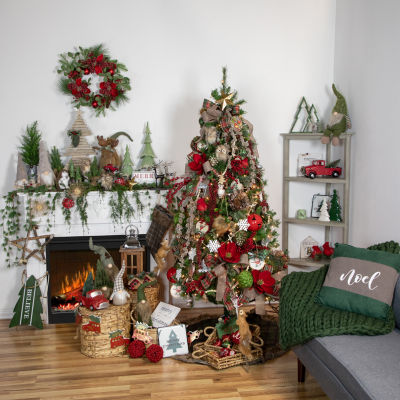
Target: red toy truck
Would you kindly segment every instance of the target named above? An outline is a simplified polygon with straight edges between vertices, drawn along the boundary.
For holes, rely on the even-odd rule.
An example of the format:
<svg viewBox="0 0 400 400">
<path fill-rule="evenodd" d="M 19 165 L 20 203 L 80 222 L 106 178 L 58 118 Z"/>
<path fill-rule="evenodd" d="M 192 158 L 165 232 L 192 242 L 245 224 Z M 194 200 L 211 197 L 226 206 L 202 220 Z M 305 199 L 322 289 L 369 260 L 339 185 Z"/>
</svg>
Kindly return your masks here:
<svg viewBox="0 0 400 400">
<path fill-rule="evenodd" d="M 325 161 L 323 160 L 314 160 L 311 165 L 303 167 L 302 170 L 303 174 L 308 177 L 312 179 L 316 178 L 318 176 L 330 176 L 335 177 L 335 178 L 340 176 L 342 172 L 342 168 L 340 167 L 330 167 L 325 165 Z"/>
<path fill-rule="evenodd" d="M 101 290 L 95 290 L 97 289 L 87 292 L 86 297 L 82 296 L 81 303 L 82 301 L 82 305 L 92 310 L 106 309 L 109 305 L 109 301 L 103 294 Z"/>
</svg>

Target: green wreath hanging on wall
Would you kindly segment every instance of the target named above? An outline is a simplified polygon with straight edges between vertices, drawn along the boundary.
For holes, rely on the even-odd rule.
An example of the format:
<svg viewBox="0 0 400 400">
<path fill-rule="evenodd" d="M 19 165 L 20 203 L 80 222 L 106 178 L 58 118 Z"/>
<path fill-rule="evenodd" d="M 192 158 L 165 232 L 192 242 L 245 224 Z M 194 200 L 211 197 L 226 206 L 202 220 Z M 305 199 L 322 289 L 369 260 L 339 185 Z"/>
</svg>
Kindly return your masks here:
<svg viewBox="0 0 400 400">
<path fill-rule="evenodd" d="M 72 95 L 73 99 L 72 104 L 77 108 L 84 106 L 94 109 L 97 117 L 101 114 L 105 115 L 105 110 L 109 108 L 113 110 L 128 99 L 125 93 L 131 89 L 129 78 L 122 75 L 121 71 L 128 71 L 125 66 L 109 56 L 106 49 L 105 49 L 102 44 L 88 48 L 79 47 L 79 51 L 60 54 L 58 73 L 62 75 L 59 82 L 59 88 L 65 94 Z M 98 85 L 94 84 L 98 81 Z"/>
</svg>

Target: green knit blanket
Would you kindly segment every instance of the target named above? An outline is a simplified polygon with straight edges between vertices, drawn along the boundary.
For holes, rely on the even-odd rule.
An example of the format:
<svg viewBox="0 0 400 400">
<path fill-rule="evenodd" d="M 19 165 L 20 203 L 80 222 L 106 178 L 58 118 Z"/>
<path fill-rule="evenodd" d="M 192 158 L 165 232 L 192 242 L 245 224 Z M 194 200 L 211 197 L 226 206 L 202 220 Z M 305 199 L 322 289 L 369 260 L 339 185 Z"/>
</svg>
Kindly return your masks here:
<svg viewBox="0 0 400 400">
<path fill-rule="evenodd" d="M 332 308 L 315 303 L 315 299 L 324 281 L 328 265 L 313 272 L 294 272 L 283 278 L 280 293 L 279 320 L 280 344 L 284 350 L 296 345 L 302 344 L 316 337 L 347 334 L 358 335 L 377 335 L 390 333 L 394 328 L 395 323 L 392 308 L 386 320 L 378 319 Z"/>
</svg>

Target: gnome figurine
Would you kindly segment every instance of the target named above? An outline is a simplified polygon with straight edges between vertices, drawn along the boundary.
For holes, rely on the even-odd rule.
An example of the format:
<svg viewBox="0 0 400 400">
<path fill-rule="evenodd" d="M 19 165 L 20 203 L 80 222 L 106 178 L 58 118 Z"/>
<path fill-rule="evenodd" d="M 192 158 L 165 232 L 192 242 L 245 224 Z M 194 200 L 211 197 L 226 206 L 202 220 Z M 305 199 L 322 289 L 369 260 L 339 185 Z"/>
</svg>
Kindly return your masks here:
<svg viewBox="0 0 400 400">
<path fill-rule="evenodd" d="M 349 116 L 345 99 L 341 93 L 337 90 L 334 84 L 332 84 L 333 91 L 337 98 L 337 100 L 331 114 L 330 120 L 327 126 L 321 139 L 321 143 L 326 144 L 331 140 L 333 145 L 335 146 L 339 145 L 339 136 L 343 133 L 348 129 L 351 128 L 351 124 Z"/>
<path fill-rule="evenodd" d="M 140 285 L 137 291 L 137 300 L 136 311 L 137 321 L 145 323 L 151 326 L 152 324 L 151 318 L 152 310 L 151 306 L 147 300 L 144 289 L 148 286 L 157 283 L 157 281 L 149 281 L 144 283 Z"/>
<path fill-rule="evenodd" d="M 123 278 L 124 273 L 126 266 L 124 261 L 120 270 L 115 278 L 113 291 L 110 297 L 110 300 L 112 300 L 114 305 L 123 305 L 127 303 L 128 299 L 130 296 L 128 292 L 124 289 Z"/>
</svg>

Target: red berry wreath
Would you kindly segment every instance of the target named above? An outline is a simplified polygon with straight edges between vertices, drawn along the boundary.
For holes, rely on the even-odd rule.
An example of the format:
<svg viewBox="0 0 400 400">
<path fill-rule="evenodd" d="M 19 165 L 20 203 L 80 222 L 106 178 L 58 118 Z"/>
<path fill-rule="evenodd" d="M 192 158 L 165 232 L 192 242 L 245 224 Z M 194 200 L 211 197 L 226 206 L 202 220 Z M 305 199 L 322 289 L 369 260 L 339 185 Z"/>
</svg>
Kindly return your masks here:
<svg viewBox="0 0 400 400">
<path fill-rule="evenodd" d="M 59 86 L 61 91 L 66 94 L 73 96 L 73 105 L 77 108 L 85 106 L 95 109 L 97 116 L 101 114 L 105 115 L 105 109 L 110 108 L 114 110 L 120 103 L 128 100 L 126 92 L 131 89 L 129 78 L 122 75 L 120 71 L 127 71 L 127 68 L 116 60 L 110 59 L 106 51 L 101 44 L 88 48 L 79 47 L 79 51 L 60 54 L 60 68 L 56 71 L 64 76 L 60 79 Z M 101 78 L 96 91 L 91 90 L 90 86 L 93 76 Z"/>
</svg>

